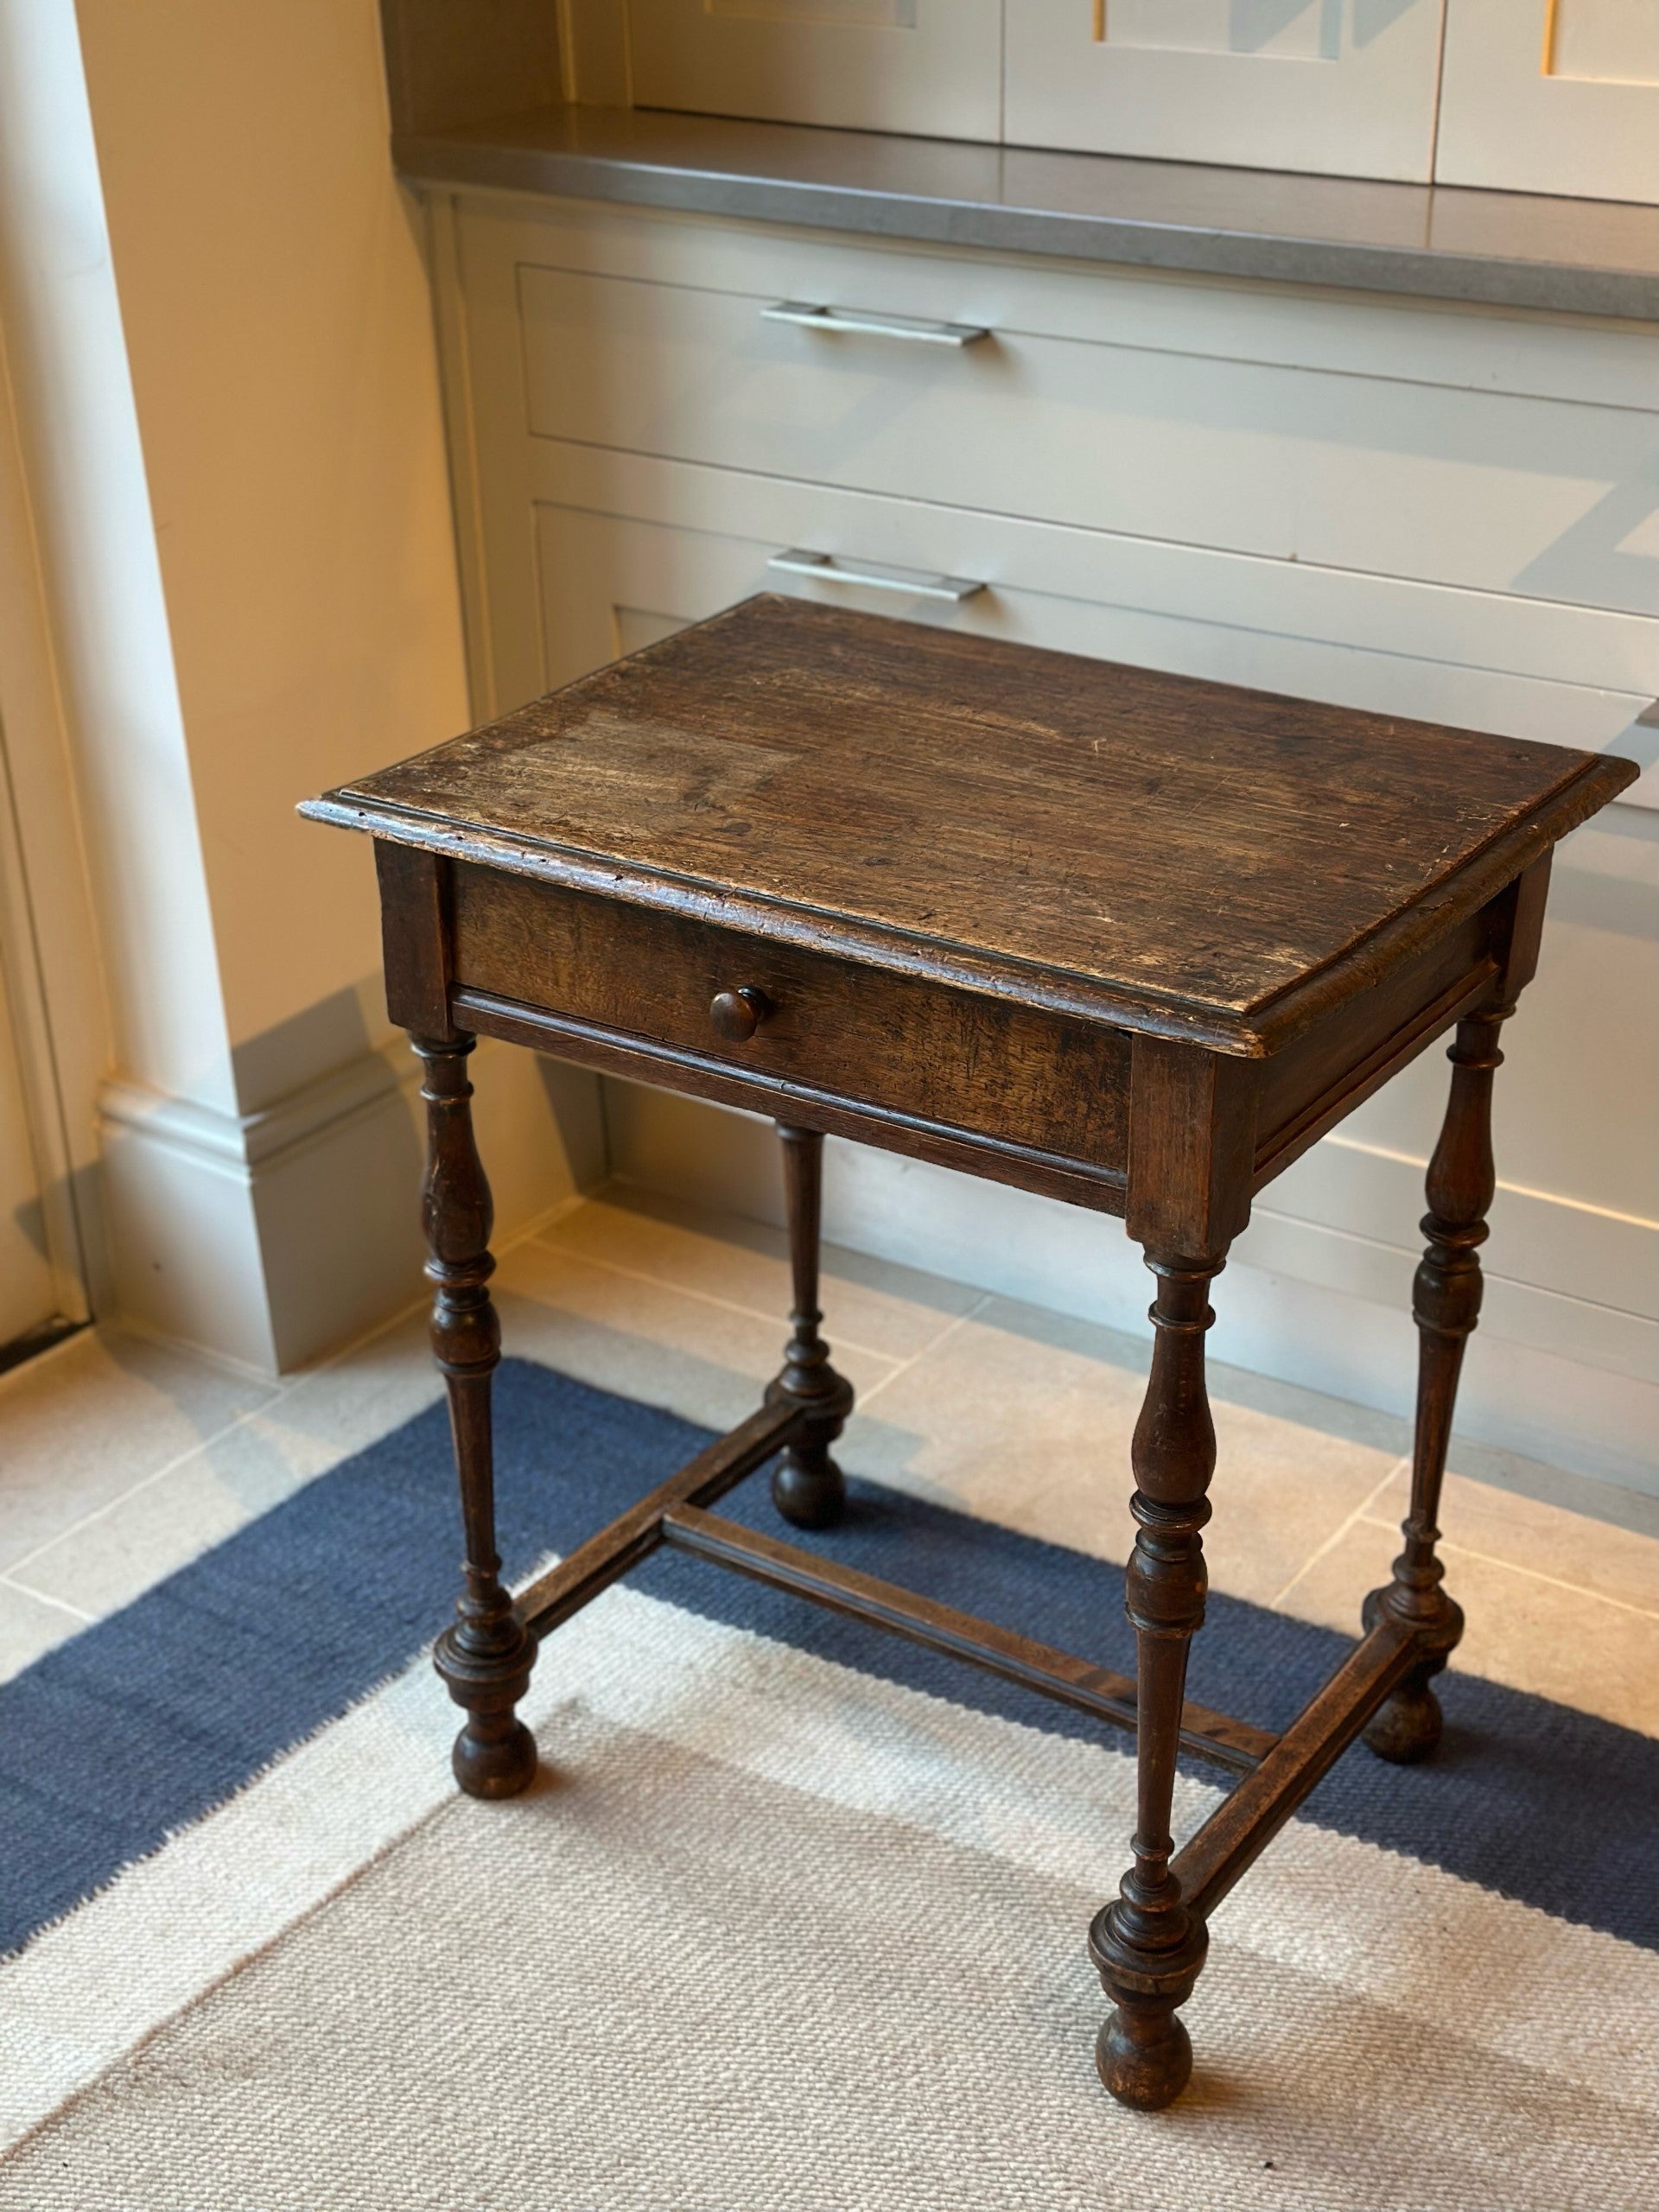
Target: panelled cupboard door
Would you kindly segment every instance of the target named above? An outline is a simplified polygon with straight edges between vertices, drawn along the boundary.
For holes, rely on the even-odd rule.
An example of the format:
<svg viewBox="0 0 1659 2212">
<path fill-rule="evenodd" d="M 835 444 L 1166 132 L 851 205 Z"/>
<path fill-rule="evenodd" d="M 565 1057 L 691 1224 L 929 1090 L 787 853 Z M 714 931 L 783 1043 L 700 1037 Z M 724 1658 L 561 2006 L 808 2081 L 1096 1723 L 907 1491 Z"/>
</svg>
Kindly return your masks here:
<svg viewBox="0 0 1659 2212">
<path fill-rule="evenodd" d="M 1431 176 L 1444 0 L 1006 0 L 1006 141 L 1015 144 L 1061 147 L 1128 156 L 1421 181 Z"/>
<path fill-rule="evenodd" d="M 630 53 L 634 105 L 810 124 L 992 141 L 1000 136 L 1001 0 L 630 0 Z"/>
<path fill-rule="evenodd" d="M 1436 175 L 1439 182 L 1650 203 L 1659 202 L 1659 0 L 1449 0 Z"/>
</svg>

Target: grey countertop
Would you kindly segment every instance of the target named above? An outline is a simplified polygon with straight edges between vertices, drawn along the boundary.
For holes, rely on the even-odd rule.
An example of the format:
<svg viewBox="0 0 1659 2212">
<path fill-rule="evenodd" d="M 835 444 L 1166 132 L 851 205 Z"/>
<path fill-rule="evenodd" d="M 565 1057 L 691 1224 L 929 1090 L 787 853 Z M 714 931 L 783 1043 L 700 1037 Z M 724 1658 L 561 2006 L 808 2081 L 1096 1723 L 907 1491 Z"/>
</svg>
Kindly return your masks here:
<svg viewBox="0 0 1659 2212">
<path fill-rule="evenodd" d="M 1239 169 L 633 111 L 557 105 L 447 130 L 394 136 L 393 157 L 404 175 L 423 182 L 467 185 L 810 226 L 877 237 L 1597 315 L 1659 321 L 1659 209 L 1642 206 Z"/>
</svg>

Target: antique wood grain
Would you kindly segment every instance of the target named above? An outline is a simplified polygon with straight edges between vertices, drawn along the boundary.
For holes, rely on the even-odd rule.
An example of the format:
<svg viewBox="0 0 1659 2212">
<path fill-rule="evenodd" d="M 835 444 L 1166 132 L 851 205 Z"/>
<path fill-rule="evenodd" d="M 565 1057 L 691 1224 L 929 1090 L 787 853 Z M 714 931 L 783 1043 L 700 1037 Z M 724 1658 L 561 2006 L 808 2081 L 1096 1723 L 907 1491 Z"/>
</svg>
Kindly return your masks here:
<svg viewBox="0 0 1659 2212">
<path fill-rule="evenodd" d="M 1501 972 L 1494 989 L 1494 1002 L 1513 1004 L 1536 973 L 1554 853 L 1552 847 L 1506 887 L 1503 898 L 1506 913 Z"/>
<path fill-rule="evenodd" d="M 1368 1630 L 1389 1619 L 1412 1630 L 1420 1661 L 1367 1727 L 1366 1742 L 1378 1755 L 1400 1763 L 1416 1761 L 1435 1748 L 1443 1729 L 1440 1705 L 1430 1685 L 1462 1637 L 1462 1611 L 1444 1590 L 1437 1518 L 1465 1343 L 1478 1324 L 1484 1286 L 1478 1249 L 1488 1236 L 1486 1217 L 1497 1189 L 1491 1127 L 1492 1079 L 1503 1058 L 1497 1041 L 1514 1002 L 1499 1001 L 1460 1020 L 1448 1057 L 1454 1069 L 1446 1117 L 1427 1175 L 1427 1212 L 1421 1225 L 1428 1244 L 1414 1281 L 1413 1307 L 1420 1349 L 1411 1494 L 1401 1555 L 1393 1563 L 1390 1584 L 1367 1597 L 1362 1618 Z"/>
<path fill-rule="evenodd" d="M 841 1095 L 880 1102 L 934 1125 L 1001 1136 L 1091 1166 L 1122 1170 L 1125 1151 L 1129 1041 L 1123 1032 L 904 977 L 862 969 L 755 936 L 461 864 L 454 866 L 454 969 L 459 986 L 558 1008 L 566 1015 L 791 1080 L 833 1069 Z M 759 994 L 764 1010 L 747 1039 L 729 1037 L 712 1012 L 715 998 L 747 988 Z"/>
<path fill-rule="evenodd" d="M 1440 1732 L 1432 1681 L 1458 1638 L 1462 1615 L 1443 1589 L 1435 1524 L 1463 1348 L 1478 1315 L 1497 1033 L 1536 965 L 1553 844 L 1634 778 L 1632 763 L 1325 708 L 772 599 L 752 601 L 478 733 L 315 803 L 306 810 L 375 834 L 390 1007 L 425 1062 L 434 1346 L 449 1391 L 467 1545 L 463 1595 L 436 1662 L 466 1715 L 455 1771 L 475 1795 L 505 1795 L 530 1780 L 536 1748 L 516 1717 L 537 1643 L 664 1541 L 969 1662 L 1137 1734 L 1138 1803 L 1130 1869 L 1090 1929 L 1090 1953 L 1113 2003 L 1096 2058 L 1114 2096 L 1149 2108 L 1179 2095 L 1192 2058 L 1179 2011 L 1198 1981 L 1210 1912 L 1357 1733 L 1390 1759 L 1426 1754 Z M 1152 1369 L 1133 1442 L 1135 1543 L 1124 1583 L 1138 1652 L 1135 1681 L 712 1516 L 720 1496 L 774 1459 L 779 1510 L 809 1527 L 834 1520 L 844 1493 L 830 1448 L 852 1407 L 823 1333 L 818 1256 L 826 1131 L 1123 1216 L 1155 1279 Z M 491 1490 L 490 1196 L 473 1141 L 466 1065 L 477 1033 L 773 1116 L 784 1145 L 793 1299 L 783 1363 L 761 1408 L 510 1603 L 499 1580 Z M 1262 1184 L 1448 1027 L 1452 1093 L 1427 1179 L 1427 1249 L 1414 1294 L 1421 1355 L 1411 1506 L 1391 1582 L 1365 1601 L 1365 1638 L 1281 1738 L 1186 1702 L 1186 1653 L 1205 1614 L 1204 1529 L 1217 1448 L 1204 1377 L 1211 1289 Z M 1243 1771 L 1238 1789 L 1178 1855 L 1170 1833 L 1176 1758 L 1182 1746 Z"/>
<path fill-rule="evenodd" d="M 1243 1783 L 1230 1795 L 1172 1861 L 1171 1872 L 1190 1913 L 1205 1920 L 1363 1728 L 1370 1716 L 1411 1669 L 1417 1649 L 1409 1633 L 1390 1620 L 1375 1626 L 1315 1695 Z"/>
<path fill-rule="evenodd" d="M 804 1407 L 782 1398 L 770 1401 L 733 1431 L 714 1441 L 688 1464 L 517 1595 L 514 1609 L 529 1631 L 538 1637 L 549 1634 L 663 1543 L 663 1517 L 676 1504 L 711 1504 L 769 1460 L 800 1431 L 807 1417 Z"/>
<path fill-rule="evenodd" d="M 381 905 L 383 956 L 389 1017 L 397 1027 L 439 1040 L 453 1034 L 449 1009 L 449 864 L 431 853 L 376 838 L 374 850 Z"/>
<path fill-rule="evenodd" d="M 1497 938 L 1508 909 L 1502 897 L 1400 965 L 1374 988 L 1341 1006 L 1261 1064 L 1255 1178 L 1257 1188 L 1279 1173 L 1453 1022 L 1459 1014 L 1489 994 L 1497 978 L 1503 946 Z"/>
<path fill-rule="evenodd" d="M 834 1087 L 836 1071 L 826 1065 L 817 1083 L 790 1081 L 759 1069 L 664 1046 L 472 990 L 453 991 L 452 1007 L 470 1029 L 563 1057 L 594 1069 L 773 1116 L 1104 1212 L 1123 1212 L 1124 1173 L 1076 1163 L 1009 1139 L 976 1135 L 921 1121 L 887 1103 L 849 1101 Z"/>
<path fill-rule="evenodd" d="M 534 869 L 772 933 L 771 909 L 840 927 L 842 945 L 1031 1001 L 1030 972 L 1067 978 L 1071 999 L 1109 1019 L 1172 1023 L 1234 1052 L 1270 1050 L 1322 1009 L 1369 987 L 1392 960 L 1451 929 L 1636 775 L 1630 762 L 1319 705 L 763 594 L 472 734 L 331 794 L 321 810 L 397 838 L 465 853 L 474 834 Z"/>
<path fill-rule="evenodd" d="M 1248 1224 L 1261 1075 L 1261 1066 L 1153 1036 L 1135 1039 L 1132 1062 L 1130 1150 L 1127 1217 L 1128 1233 L 1151 1254 L 1211 1255 L 1218 1270 L 1230 1242 Z"/>
<path fill-rule="evenodd" d="M 775 1507 L 786 1520 L 805 1529 L 827 1528 L 840 1517 L 845 1503 L 844 1478 L 830 1451 L 853 1407 L 852 1388 L 836 1370 L 820 1327 L 824 1317 L 819 1306 L 823 1135 L 816 1129 L 779 1123 L 778 1132 L 782 1149 L 792 1290 L 790 1332 L 782 1370 L 769 1387 L 768 1396 L 800 1405 L 807 1416 L 774 1470 L 771 1492 Z"/>
<path fill-rule="evenodd" d="M 514 1711 L 528 1688 L 536 1650 L 499 1579 L 501 1562 L 496 1549 L 491 1387 L 499 1357 L 499 1329 L 487 1286 L 495 1264 L 488 1249 L 493 1214 L 490 1191 L 474 1142 L 467 1065 L 474 1041 L 469 1037 L 432 1039 L 415 1034 L 410 1040 L 423 1063 L 429 1142 L 423 1214 L 429 1255 L 426 1270 L 435 1287 L 430 1336 L 436 1363 L 445 1376 L 461 1498 L 465 1545 L 463 1586 L 454 1623 L 440 1636 L 434 1657 L 437 1670 L 467 1718 L 454 1747 L 453 1769 L 462 1789 L 478 1797 L 517 1795 L 532 1780 L 537 1761 L 534 1739 Z"/>
<path fill-rule="evenodd" d="M 1131 1502 L 1138 1532 L 1125 1575 L 1125 1607 L 1137 1640 L 1138 1790 L 1133 1862 L 1114 1901 L 1097 1916 L 1090 1930 L 1090 1953 L 1114 2007 L 1097 2037 L 1096 2063 L 1103 2082 L 1117 2101 L 1144 2109 L 1160 2108 L 1179 2096 L 1192 2072 L 1192 2045 L 1177 2011 L 1190 1995 L 1206 1955 L 1207 1931 L 1171 1868 L 1173 1794 L 1190 1641 L 1204 1620 L 1207 1583 L 1201 1532 L 1211 1514 L 1206 1492 L 1216 1459 L 1216 1441 L 1205 1382 L 1205 1333 L 1214 1319 L 1207 1295 L 1225 1250 L 1207 1255 L 1147 1249 L 1147 1260 L 1157 1280 L 1152 1370 L 1130 1452 L 1137 1485 Z"/>
<path fill-rule="evenodd" d="M 663 1539 L 667 1544 L 952 1656 L 1131 1732 L 1138 1726 L 1135 1685 L 1129 1678 L 950 1607 L 696 1508 L 676 1506 L 664 1516 Z M 1183 1750 L 1241 1775 L 1250 1772 L 1270 1752 L 1278 1738 L 1266 1732 L 1188 1701 L 1179 1710 L 1179 1740 Z"/>
</svg>

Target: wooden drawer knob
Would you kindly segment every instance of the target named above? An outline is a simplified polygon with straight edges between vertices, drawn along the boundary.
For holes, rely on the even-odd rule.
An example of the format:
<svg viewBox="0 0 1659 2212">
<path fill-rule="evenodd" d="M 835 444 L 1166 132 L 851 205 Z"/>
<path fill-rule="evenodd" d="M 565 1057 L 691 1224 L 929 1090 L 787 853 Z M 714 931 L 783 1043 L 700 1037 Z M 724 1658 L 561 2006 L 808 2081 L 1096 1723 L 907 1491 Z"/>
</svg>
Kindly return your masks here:
<svg viewBox="0 0 1659 2212">
<path fill-rule="evenodd" d="M 763 992 L 749 986 L 734 990 L 722 990 L 716 994 L 710 1005 L 710 1018 L 715 1029 L 723 1038 L 734 1042 L 748 1041 L 772 1009 Z"/>
</svg>

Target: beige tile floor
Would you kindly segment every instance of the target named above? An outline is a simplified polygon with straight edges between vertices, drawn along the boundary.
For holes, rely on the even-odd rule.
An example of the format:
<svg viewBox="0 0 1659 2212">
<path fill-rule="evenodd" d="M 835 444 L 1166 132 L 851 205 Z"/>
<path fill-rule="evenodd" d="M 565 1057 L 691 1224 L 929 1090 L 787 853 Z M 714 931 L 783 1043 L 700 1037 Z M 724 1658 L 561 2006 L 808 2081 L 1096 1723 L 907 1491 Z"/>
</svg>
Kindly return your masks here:
<svg viewBox="0 0 1659 2212">
<path fill-rule="evenodd" d="M 437 1396 L 420 1312 L 413 1311 L 329 1362 L 272 1387 L 227 1376 L 188 1355 L 112 1331 L 78 1338 L 0 1382 L 0 1678 L 156 1580 Z M 1128 1548 L 1128 1446 L 1145 1372 L 1143 1347 L 1109 1332 L 835 1249 L 825 1255 L 826 1326 L 861 1402 L 840 1451 L 848 1469 L 1116 1560 Z M 582 1202 L 503 1254 L 498 1284 L 507 1348 L 720 1427 L 742 1418 L 778 1363 L 788 1282 L 781 1239 L 772 1230 L 626 1192 Z M 1659 1734 L 1659 1538 L 1459 1471 L 1450 1478 L 1444 1513 L 1449 1578 L 1468 1611 L 1469 1632 L 1453 1663 Z M 1323 1624 L 1351 1630 L 1363 1592 L 1386 1573 L 1406 1493 L 1402 1429 L 1384 1418 L 1222 1369 L 1212 1378 L 1220 1453 L 1208 1547 L 1216 1587 Z"/>
</svg>

